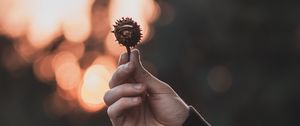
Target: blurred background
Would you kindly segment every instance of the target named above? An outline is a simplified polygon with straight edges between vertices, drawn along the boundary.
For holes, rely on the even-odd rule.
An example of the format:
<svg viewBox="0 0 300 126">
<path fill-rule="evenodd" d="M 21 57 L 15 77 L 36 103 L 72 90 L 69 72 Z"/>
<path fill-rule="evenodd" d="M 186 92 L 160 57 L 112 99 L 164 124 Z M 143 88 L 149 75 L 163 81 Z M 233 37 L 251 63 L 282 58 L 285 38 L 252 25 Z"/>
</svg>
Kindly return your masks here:
<svg viewBox="0 0 300 126">
<path fill-rule="evenodd" d="M 111 30 L 115 20 L 124 17 L 131 17 L 140 24 L 143 31 L 143 40 L 137 48 L 141 50 L 143 62 L 147 69 L 160 79 L 170 84 L 187 103 L 194 106 L 212 125 L 228 126 L 293 125 L 299 125 L 300 109 L 300 84 L 300 36 L 300 10 L 298 2 L 294 1 L 254 0 L 248 1 L 226 0 L 103 0 L 0 0 L 0 126 L 7 126 L 102 126 L 111 125 L 102 98 L 104 93 L 108 88 L 107 83 L 116 67 L 118 56 L 126 50 L 116 42 Z"/>
</svg>

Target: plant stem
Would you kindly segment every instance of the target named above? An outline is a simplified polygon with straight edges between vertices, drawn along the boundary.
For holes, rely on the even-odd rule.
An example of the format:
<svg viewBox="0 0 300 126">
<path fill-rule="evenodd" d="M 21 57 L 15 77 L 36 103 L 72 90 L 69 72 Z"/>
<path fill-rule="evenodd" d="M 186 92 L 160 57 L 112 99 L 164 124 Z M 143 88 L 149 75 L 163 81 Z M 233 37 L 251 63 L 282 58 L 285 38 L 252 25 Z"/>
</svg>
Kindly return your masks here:
<svg viewBox="0 0 300 126">
<path fill-rule="evenodd" d="M 127 61 L 128 63 L 130 60 L 130 58 L 131 50 L 129 46 L 126 46 L 127 54 L 128 54 Z"/>
</svg>

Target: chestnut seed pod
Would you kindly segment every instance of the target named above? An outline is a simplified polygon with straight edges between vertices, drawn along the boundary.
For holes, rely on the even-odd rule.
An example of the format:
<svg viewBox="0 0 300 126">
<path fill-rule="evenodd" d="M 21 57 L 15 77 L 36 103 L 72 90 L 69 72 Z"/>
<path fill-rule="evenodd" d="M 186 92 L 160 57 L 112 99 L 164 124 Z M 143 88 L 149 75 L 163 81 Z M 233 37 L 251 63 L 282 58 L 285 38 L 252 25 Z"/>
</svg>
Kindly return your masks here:
<svg viewBox="0 0 300 126">
<path fill-rule="evenodd" d="M 131 47 L 135 47 L 140 41 L 142 36 L 140 26 L 134 21 L 130 18 L 126 17 L 127 18 L 122 17 L 122 19 L 116 21 L 115 24 L 114 26 L 113 24 L 114 30 L 111 32 L 113 32 L 116 38 L 116 41 L 118 41 L 118 43 L 126 47 L 128 55 L 128 62 L 130 58 L 130 49 Z"/>
</svg>

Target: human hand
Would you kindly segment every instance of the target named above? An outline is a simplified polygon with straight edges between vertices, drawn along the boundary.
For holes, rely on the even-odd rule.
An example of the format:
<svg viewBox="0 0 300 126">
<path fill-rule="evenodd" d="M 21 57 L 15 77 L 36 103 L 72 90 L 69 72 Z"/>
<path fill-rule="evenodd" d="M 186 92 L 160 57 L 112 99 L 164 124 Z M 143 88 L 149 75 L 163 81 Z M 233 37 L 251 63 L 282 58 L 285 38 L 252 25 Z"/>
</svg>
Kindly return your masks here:
<svg viewBox="0 0 300 126">
<path fill-rule="evenodd" d="M 114 126 L 155 126 L 159 125 L 174 126 L 178 126 L 183 124 L 189 114 L 189 108 L 183 101 L 175 92 L 169 85 L 159 80 L 149 73 L 142 65 L 139 54 L 139 51 L 135 49 L 130 57 L 130 62 L 126 63 L 127 61 L 127 54 L 122 54 L 119 61 L 119 66 L 113 75 L 109 83 L 111 89 L 107 91 L 104 97 L 104 101 L 108 107 L 107 112 Z"/>
</svg>

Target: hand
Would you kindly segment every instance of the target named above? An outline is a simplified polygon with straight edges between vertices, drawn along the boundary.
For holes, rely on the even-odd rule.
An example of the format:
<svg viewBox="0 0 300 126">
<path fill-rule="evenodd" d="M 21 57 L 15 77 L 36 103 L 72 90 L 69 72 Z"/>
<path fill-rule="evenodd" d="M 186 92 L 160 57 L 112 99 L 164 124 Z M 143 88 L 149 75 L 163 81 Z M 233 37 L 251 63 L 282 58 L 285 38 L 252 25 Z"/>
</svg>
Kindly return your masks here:
<svg viewBox="0 0 300 126">
<path fill-rule="evenodd" d="M 155 126 L 160 125 L 173 126 L 177 126 L 182 125 L 188 116 L 189 112 L 189 108 L 183 101 L 174 91 L 170 86 L 163 82 L 159 80 L 152 75 L 142 66 L 138 50 L 133 50 L 130 58 L 130 62 L 126 63 L 127 59 L 127 54 L 125 53 L 121 55 L 119 62 L 119 66 L 116 71 L 113 75 L 109 83 L 111 89 L 107 91 L 104 97 L 104 101 L 108 107 L 107 112 L 114 126 Z"/>
</svg>

